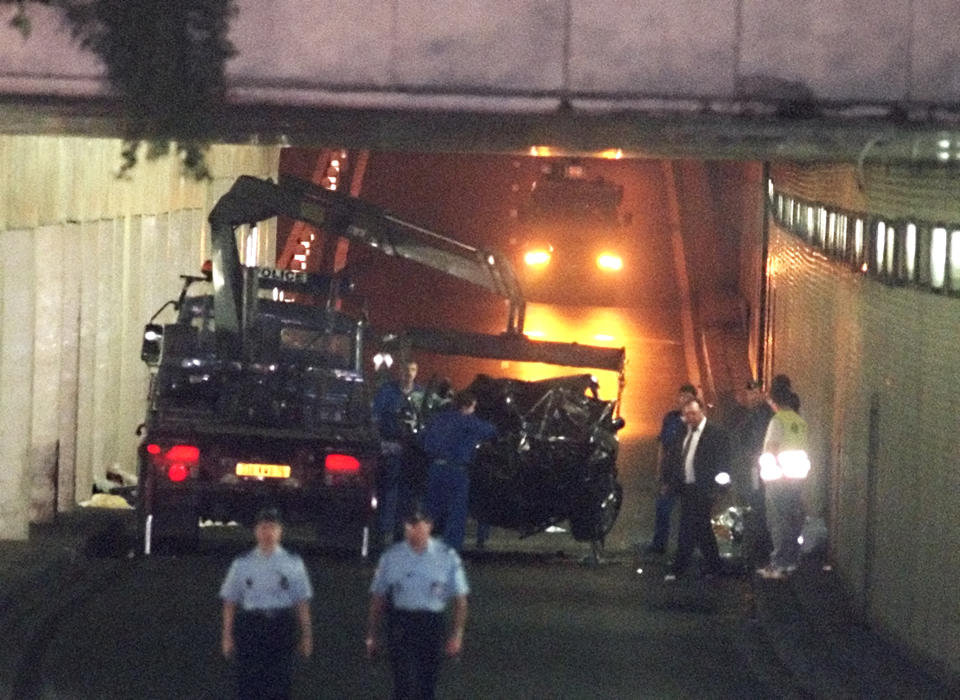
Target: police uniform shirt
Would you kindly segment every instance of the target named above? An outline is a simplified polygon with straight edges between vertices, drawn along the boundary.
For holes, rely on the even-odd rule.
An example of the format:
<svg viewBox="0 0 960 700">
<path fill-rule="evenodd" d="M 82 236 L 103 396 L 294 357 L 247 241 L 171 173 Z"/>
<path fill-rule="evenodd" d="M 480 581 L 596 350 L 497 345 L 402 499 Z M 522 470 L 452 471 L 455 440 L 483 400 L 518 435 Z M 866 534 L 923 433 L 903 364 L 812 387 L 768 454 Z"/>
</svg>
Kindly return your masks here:
<svg viewBox="0 0 960 700">
<path fill-rule="evenodd" d="M 271 554 L 265 555 L 256 548 L 233 560 L 220 590 L 221 599 L 232 602 L 245 611 L 290 608 L 313 597 L 312 587 L 302 558 L 278 546 Z"/>
<path fill-rule="evenodd" d="M 469 594 L 469 588 L 462 562 L 457 552 L 438 539 L 431 537 L 423 553 L 418 553 L 405 541 L 393 545 L 383 554 L 379 562 L 370 587 L 371 594 L 391 597 L 394 607 L 400 610 L 442 612 L 450 598 Z"/>
</svg>

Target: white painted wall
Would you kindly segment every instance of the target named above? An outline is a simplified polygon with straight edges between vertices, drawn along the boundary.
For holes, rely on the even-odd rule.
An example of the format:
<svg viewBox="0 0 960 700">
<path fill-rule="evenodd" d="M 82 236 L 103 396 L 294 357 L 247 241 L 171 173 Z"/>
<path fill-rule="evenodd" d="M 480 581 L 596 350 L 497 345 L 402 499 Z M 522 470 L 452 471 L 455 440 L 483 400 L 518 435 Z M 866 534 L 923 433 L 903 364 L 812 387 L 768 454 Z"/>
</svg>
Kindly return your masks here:
<svg viewBox="0 0 960 700">
<path fill-rule="evenodd" d="M 239 53 L 227 66 L 232 99 L 291 104 L 465 108 L 479 105 L 505 112 L 556 108 L 558 92 L 600 97 L 600 105 L 627 105 L 637 97 L 699 98 L 771 98 L 810 95 L 820 99 L 876 102 L 915 101 L 953 105 L 960 97 L 959 46 L 946 27 L 960 26 L 960 3 L 950 0 L 898 3 L 885 0 L 676 0 L 672 2 L 605 0 L 366 0 L 237 0 L 238 16 L 232 20 L 230 38 Z M 15 7 L 0 7 L 0 94 L 89 95 L 104 90 L 98 60 L 72 42 L 55 9 L 29 5 L 34 33 L 26 42 L 7 24 Z M 518 94 L 530 99 L 507 99 Z"/>
<path fill-rule="evenodd" d="M 960 398 L 954 386 L 960 371 L 960 299 L 909 287 L 891 287 L 866 277 L 808 247 L 803 241 L 771 224 L 769 278 L 771 336 L 769 376 L 782 371 L 791 377 L 810 428 L 812 471 L 807 483 L 810 506 L 830 523 L 832 556 L 845 585 L 869 621 L 911 650 L 955 674 L 960 670 L 960 612 L 955 581 L 960 577 L 960 441 Z M 956 199 L 937 196 L 955 189 L 953 174 L 943 168 L 867 169 L 860 189 L 853 167 L 781 165 L 771 169 L 777 190 L 850 210 L 928 220 L 958 221 L 960 210 Z M 877 445 L 875 462 L 870 461 L 871 406 L 876 406 Z"/>
<path fill-rule="evenodd" d="M 275 177 L 279 155 L 276 148 L 219 146 L 209 152 L 215 181 L 201 184 L 180 175 L 178 161 L 171 158 L 140 162 L 129 180 L 118 180 L 111 174 L 120 161 L 120 141 L 60 137 L 0 136 L 0 267 L 0 539 L 25 539 L 29 522 L 48 520 L 57 508 L 68 509 L 91 496 L 93 482 L 115 464 L 135 474 L 136 426 L 143 420 L 148 373 L 139 356 L 142 327 L 160 305 L 179 292 L 179 273 L 196 273 L 210 251 L 206 212 L 240 173 Z M 275 232 L 268 227 L 260 239 L 259 262 L 273 263 Z"/>
</svg>

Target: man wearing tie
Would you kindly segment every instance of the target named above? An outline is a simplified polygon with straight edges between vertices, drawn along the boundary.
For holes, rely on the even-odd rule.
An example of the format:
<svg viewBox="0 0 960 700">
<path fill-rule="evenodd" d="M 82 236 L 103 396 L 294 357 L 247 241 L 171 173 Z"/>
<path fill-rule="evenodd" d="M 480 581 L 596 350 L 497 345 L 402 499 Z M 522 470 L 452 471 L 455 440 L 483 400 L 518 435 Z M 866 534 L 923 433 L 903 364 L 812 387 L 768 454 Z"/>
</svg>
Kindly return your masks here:
<svg viewBox="0 0 960 700">
<path fill-rule="evenodd" d="M 685 572 L 693 555 L 694 548 L 698 547 L 705 560 L 705 573 L 710 574 L 720 574 L 722 566 L 715 537 L 711 525 L 711 512 L 714 490 L 717 483 L 725 483 L 729 473 L 729 439 L 727 433 L 719 424 L 707 421 L 700 400 L 692 398 L 682 406 L 683 419 L 687 427 L 680 458 L 676 463 L 677 473 L 672 478 L 679 487 L 681 509 L 677 550 L 671 570 L 665 577 L 665 581 L 673 581 Z"/>
</svg>

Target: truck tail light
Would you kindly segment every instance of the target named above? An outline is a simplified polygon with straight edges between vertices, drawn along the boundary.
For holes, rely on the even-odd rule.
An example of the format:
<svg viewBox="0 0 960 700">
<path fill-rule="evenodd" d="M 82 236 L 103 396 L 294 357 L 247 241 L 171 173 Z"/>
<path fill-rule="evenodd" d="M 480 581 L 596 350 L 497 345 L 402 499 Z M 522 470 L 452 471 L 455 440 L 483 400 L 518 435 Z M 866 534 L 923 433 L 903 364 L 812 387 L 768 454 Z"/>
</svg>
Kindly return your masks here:
<svg viewBox="0 0 960 700">
<path fill-rule="evenodd" d="M 189 477 L 192 469 L 198 465 L 200 454 L 199 448 L 193 445 L 179 444 L 164 448 L 157 444 L 151 443 L 146 446 L 146 451 L 157 470 L 166 474 L 170 481 L 177 482 L 183 481 Z"/>
<path fill-rule="evenodd" d="M 356 457 L 349 455 L 335 453 L 326 455 L 324 465 L 326 471 L 339 474 L 353 474 L 359 471 L 360 467 L 360 462 Z"/>
</svg>

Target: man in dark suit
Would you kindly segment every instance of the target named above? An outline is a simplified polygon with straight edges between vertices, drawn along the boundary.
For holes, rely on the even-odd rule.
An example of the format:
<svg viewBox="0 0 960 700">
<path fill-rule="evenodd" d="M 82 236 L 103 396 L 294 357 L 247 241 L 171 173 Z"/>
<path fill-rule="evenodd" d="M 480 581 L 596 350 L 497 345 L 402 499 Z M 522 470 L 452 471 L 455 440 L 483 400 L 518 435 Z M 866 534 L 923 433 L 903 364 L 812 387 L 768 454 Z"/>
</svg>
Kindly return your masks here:
<svg viewBox="0 0 960 700">
<path fill-rule="evenodd" d="M 718 473 L 728 478 L 720 477 L 723 484 L 729 477 L 730 450 L 728 433 L 718 424 L 707 420 L 701 402 L 693 397 L 685 403 L 681 409 L 687 429 L 682 445 L 680 459 L 675 461 L 675 470 L 672 478 L 680 494 L 681 511 L 677 550 L 671 570 L 664 580 L 673 581 L 687 569 L 695 548 L 699 548 L 705 560 L 706 574 L 717 574 L 721 572 L 722 566 L 715 537 L 711 525 L 711 511 Z"/>
</svg>

